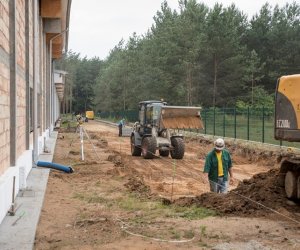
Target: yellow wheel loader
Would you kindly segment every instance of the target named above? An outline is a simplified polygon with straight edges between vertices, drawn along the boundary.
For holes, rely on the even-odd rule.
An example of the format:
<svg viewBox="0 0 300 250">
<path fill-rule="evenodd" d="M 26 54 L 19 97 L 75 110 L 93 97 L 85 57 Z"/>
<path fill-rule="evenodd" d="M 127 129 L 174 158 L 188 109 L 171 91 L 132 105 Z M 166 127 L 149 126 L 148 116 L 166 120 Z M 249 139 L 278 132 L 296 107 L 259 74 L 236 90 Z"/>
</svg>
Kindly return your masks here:
<svg viewBox="0 0 300 250">
<path fill-rule="evenodd" d="M 284 141 L 295 142 L 300 142 L 300 74 L 295 75 L 282 76 L 278 81 L 275 96 L 275 139 Z M 290 154 L 282 159 L 280 167 L 280 172 L 285 176 L 284 181 L 285 188 L 286 194 L 289 199 L 300 199 L 300 155 L 296 153 L 291 152 Z"/>
<path fill-rule="evenodd" d="M 135 122 L 130 138 L 131 146 L 131 154 L 134 156 L 142 156 L 146 159 L 153 159 L 158 149 L 160 156 L 166 157 L 170 154 L 173 159 L 182 159 L 185 151 L 184 138 L 182 134 L 178 133 L 178 130 L 186 128 L 191 129 L 202 129 L 203 125 L 200 114 L 200 107 L 172 106 L 168 106 L 166 102 L 162 101 L 151 100 L 147 101 L 143 101 L 139 103 L 139 121 Z"/>
</svg>

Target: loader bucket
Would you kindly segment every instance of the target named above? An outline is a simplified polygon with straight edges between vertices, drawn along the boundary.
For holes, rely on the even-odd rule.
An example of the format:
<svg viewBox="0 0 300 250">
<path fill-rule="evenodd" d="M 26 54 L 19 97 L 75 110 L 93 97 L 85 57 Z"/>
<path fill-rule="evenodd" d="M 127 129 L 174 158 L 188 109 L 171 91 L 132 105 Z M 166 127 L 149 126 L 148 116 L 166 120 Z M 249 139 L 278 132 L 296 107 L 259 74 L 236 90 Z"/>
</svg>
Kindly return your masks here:
<svg viewBox="0 0 300 250">
<path fill-rule="evenodd" d="M 200 112 L 201 108 L 199 107 L 195 107 L 175 106 L 162 106 L 161 111 L 161 120 L 160 118 L 162 128 L 171 129 L 202 129 L 204 128 L 203 123 L 201 119 Z"/>
</svg>

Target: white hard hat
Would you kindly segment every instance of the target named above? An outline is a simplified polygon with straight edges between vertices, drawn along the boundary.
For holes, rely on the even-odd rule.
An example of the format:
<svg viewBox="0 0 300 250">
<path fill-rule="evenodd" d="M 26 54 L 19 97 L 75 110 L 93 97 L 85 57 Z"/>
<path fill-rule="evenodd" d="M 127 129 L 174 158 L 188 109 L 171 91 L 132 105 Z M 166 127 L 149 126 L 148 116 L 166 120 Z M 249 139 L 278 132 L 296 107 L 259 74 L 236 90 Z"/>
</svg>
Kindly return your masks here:
<svg viewBox="0 0 300 250">
<path fill-rule="evenodd" d="M 215 149 L 219 150 L 223 150 L 225 146 L 225 143 L 223 139 L 221 138 L 217 138 L 219 139 L 216 139 L 214 143 L 215 147 Z"/>
</svg>

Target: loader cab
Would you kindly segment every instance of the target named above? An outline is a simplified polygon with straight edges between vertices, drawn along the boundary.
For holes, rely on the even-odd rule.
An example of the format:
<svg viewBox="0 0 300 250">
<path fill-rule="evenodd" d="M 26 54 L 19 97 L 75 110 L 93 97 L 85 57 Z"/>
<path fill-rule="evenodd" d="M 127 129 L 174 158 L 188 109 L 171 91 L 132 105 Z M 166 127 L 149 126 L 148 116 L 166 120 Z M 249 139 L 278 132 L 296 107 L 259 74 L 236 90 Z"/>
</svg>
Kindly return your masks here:
<svg viewBox="0 0 300 250">
<path fill-rule="evenodd" d="M 142 126 L 143 133 L 150 134 L 153 126 L 159 126 L 161 110 L 161 107 L 166 104 L 165 102 L 157 101 L 145 101 L 139 103 L 139 119 L 140 123 Z"/>
</svg>

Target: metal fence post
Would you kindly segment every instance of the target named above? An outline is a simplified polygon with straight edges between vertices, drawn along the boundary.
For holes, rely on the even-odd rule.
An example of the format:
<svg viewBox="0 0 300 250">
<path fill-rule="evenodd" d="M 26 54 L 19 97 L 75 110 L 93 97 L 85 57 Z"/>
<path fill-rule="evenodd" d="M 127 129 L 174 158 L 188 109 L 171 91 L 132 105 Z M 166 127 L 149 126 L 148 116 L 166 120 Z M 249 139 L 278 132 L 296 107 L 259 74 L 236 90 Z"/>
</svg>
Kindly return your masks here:
<svg viewBox="0 0 300 250">
<path fill-rule="evenodd" d="M 236 122 L 237 124 L 236 113 L 236 105 L 234 108 L 234 137 L 236 140 L 237 134 L 237 127 L 236 124 L 237 126 Z"/>
<path fill-rule="evenodd" d="M 250 136 L 250 125 L 249 127 L 250 123 L 250 116 L 249 118 L 250 114 L 250 109 L 248 105 L 247 112 L 247 139 L 249 142 Z"/>
<path fill-rule="evenodd" d="M 226 129 L 225 120 L 225 116 L 226 112 L 225 114 L 226 110 L 225 112 L 225 107 L 223 107 L 223 137 L 225 137 L 225 127 Z"/>
<path fill-rule="evenodd" d="M 216 123 L 215 118 L 215 113 L 216 109 L 214 106 L 213 119 L 213 134 L 215 137 L 215 124 L 216 126 L 215 121 Z"/>
<path fill-rule="evenodd" d="M 207 131 L 207 109 L 205 109 L 204 112 L 204 132 L 206 135 Z"/>
<path fill-rule="evenodd" d="M 264 105 L 262 108 L 262 142 L 263 144 L 265 142 L 264 138 L 265 140 L 265 116 L 264 112 L 265 114 L 264 109 Z"/>
</svg>

